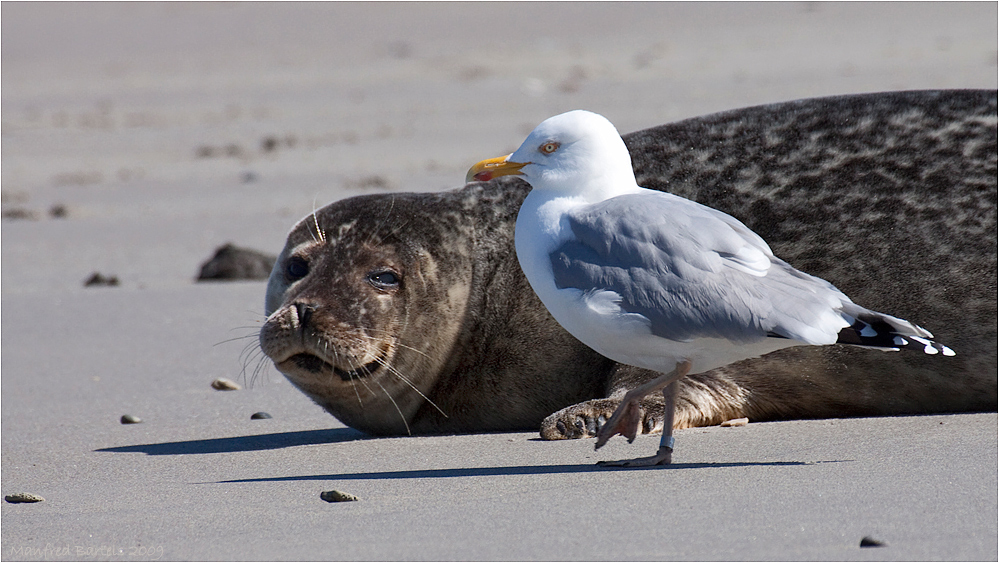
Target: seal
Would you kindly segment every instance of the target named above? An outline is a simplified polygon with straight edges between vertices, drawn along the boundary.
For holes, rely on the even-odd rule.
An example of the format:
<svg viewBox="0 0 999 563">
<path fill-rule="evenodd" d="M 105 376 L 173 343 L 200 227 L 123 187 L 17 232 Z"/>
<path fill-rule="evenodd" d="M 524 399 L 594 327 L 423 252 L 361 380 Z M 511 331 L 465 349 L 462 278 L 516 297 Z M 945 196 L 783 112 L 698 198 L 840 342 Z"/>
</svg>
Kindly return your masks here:
<svg viewBox="0 0 999 563">
<path fill-rule="evenodd" d="M 704 426 L 744 417 L 752 421 L 997 410 L 997 218 L 997 98 L 995 90 L 900 92 L 812 99 L 723 112 L 624 135 L 639 185 L 674 193 L 731 214 L 765 238 L 788 263 L 830 281 L 857 301 L 927 326 L 959 354 L 948 358 L 886 353 L 842 347 L 791 348 L 682 379 L 679 385 L 674 428 Z M 266 320 L 260 332 L 260 348 L 299 389 L 344 423 L 371 434 L 414 434 L 538 429 L 545 439 L 593 437 L 627 391 L 660 375 L 607 360 L 565 333 L 545 310 L 519 270 L 513 247 L 513 226 L 528 184 L 505 177 L 438 194 L 386 194 L 355 197 L 331 204 L 295 225 L 269 277 Z M 642 401 L 642 432 L 661 431 L 665 414 L 661 395 Z"/>
</svg>

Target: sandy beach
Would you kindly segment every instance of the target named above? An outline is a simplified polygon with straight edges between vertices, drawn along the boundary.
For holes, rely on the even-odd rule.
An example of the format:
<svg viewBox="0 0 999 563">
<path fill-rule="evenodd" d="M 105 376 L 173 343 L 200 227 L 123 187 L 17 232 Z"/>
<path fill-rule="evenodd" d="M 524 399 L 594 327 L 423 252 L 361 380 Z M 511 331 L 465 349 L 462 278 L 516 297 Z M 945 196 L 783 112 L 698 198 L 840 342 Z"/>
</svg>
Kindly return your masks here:
<svg viewBox="0 0 999 563">
<path fill-rule="evenodd" d="M 554 114 L 581 107 L 605 114 L 623 133 L 722 110 L 809 97 L 903 89 L 997 88 L 996 3 L 644 3 L 80 4 L 4 2 L 2 8 L 2 494 L 29 492 L 46 498 L 35 504 L 0 503 L 0 556 L 5 560 L 991 560 L 999 558 L 997 413 L 773 422 L 678 431 L 674 465 L 665 470 L 601 470 L 594 462 L 651 453 L 659 436 L 641 436 L 630 446 L 620 437 L 595 454 L 592 440 L 545 442 L 535 432 L 376 439 L 346 427 L 300 393 L 260 356 L 255 337 L 264 316 L 264 282 L 194 283 L 201 264 L 226 242 L 277 254 L 297 219 L 330 202 L 358 194 L 455 189 L 472 163 L 514 149 L 537 123 Z M 319 493 L 335 489 L 358 496 L 359 503 L 324 503 Z M 216 392 L 209 384 L 221 376 L 243 384 L 242 391 Z M 93 272 L 117 278 L 117 286 L 84 287 Z M 142 424 L 120 424 L 126 413 L 142 418 Z M 885 545 L 859 547 L 865 536 Z M 273 418 L 250 420 L 260 410 Z"/>
</svg>

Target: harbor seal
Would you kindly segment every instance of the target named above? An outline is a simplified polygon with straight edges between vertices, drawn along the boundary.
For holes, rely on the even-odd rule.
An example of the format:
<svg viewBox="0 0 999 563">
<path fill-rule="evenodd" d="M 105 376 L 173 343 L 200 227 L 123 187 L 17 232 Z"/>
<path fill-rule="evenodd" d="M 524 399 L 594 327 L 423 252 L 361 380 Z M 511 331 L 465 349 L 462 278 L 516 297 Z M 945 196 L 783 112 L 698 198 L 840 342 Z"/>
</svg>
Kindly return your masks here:
<svg viewBox="0 0 999 563">
<path fill-rule="evenodd" d="M 934 328 L 935 336 L 959 353 L 949 359 L 838 348 L 788 349 L 684 379 L 678 391 L 675 428 L 709 425 L 736 418 L 761 420 L 995 410 L 997 405 L 996 91 L 927 91 L 845 96 L 781 103 L 714 114 L 625 135 L 639 184 L 699 201 L 733 215 L 768 240 L 774 251 L 793 265 L 828 280 L 860 302 Z M 542 307 L 519 270 L 513 248 L 513 221 L 530 186 L 517 179 L 502 178 L 436 194 L 380 194 L 347 199 L 327 206 L 294 227 L 268 281 L 266 321 L 260 333 L 261 349 L 296 386 L 344 423 L 372 434 L 414 434 L 538 429 L 546 439 L 592 437 L 626 391 L 658 375 L 603 358 L 565 333 Z M 643 432 L 661 431 L 664 412 L 661 395 L 642 401 Z"/>
</svg>

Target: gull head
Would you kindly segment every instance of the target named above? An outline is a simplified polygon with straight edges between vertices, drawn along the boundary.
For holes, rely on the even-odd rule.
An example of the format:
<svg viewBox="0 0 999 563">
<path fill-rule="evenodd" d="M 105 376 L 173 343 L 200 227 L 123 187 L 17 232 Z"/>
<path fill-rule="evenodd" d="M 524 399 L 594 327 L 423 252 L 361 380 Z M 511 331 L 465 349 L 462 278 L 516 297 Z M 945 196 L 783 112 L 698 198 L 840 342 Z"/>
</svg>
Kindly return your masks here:
<svg viewBox="0 0 999 563">
<path fill-rule="evenodd" d="M 502 175 L 520 175 L 535 189 L 557 192 L 566 196 L 579 196 L 599 200 L 635 191 L 637 188 L 629 152 L 614 125 L 601 115 L 583 110 L 575 110 L 549 118 L 536 127 L 518 149 L 510 155 L 482 161 L 473 166 L 466 177 L 466 181 L 486 181 Z"/>
</svg>

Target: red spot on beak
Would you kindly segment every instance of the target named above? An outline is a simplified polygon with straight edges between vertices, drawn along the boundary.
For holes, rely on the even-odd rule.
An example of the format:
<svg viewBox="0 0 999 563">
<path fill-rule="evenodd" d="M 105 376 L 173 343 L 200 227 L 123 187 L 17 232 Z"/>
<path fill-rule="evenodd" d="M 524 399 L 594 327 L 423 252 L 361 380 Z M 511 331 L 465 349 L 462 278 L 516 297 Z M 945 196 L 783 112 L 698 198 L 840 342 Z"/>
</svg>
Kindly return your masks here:
<svg viewBox="0 0 999 563">
<path fill-rule="evenodd" d="M 484 170 L 475 174 L 472 178 L 476 181 L 484 182 L 493 179 L 492 171 L 488 170 Z"/>
</svg>

